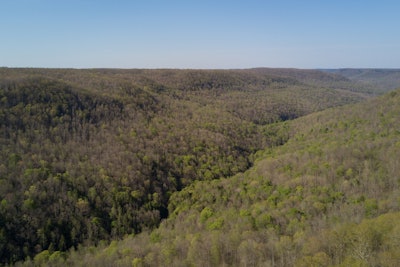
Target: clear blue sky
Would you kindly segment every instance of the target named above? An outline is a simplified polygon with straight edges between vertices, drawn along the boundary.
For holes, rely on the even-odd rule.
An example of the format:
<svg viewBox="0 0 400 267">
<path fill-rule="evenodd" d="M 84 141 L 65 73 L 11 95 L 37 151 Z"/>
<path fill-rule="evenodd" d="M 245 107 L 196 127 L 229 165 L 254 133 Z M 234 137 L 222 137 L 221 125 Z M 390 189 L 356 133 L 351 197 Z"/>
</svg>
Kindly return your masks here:
<svg viewBox="0 0 400 267">
<path fill-rule="evenodd" d="M 109 68 L 238 68 L 261 67 L 329 68 L 355 67 L 372 68 L 400 68 L 400 0 L 375 0 L 263 0 L 122 0 L 0 0 L 0 66 L 14 67 Z"/>
</svg>

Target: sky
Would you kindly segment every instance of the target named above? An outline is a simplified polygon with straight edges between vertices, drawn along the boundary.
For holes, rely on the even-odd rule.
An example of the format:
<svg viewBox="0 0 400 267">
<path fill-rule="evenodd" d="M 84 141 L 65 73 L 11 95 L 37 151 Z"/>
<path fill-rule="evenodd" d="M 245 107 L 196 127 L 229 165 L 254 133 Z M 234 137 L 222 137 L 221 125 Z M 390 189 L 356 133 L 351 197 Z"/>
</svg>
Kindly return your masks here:
<svg viewBox="0 0 400 267">
<path fill-rule="evenodd" d="M 400 1 L 395 0 L 240 0 L 20 0 L 0 0 L 0 66 L 9 67 L 82 68 L 161 68 L 222 69 L 264 67 L 295 68 L 400 68 Z"/>
</svg>

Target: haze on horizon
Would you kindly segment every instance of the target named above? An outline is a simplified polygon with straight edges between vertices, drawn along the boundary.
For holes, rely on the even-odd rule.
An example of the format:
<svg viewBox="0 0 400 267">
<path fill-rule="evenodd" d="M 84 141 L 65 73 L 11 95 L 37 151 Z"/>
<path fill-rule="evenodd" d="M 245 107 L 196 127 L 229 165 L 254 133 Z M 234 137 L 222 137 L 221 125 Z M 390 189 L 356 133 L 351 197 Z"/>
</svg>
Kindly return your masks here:
<svg viewBox="0 0 400 267">
<path fill-rule="evenodd" d="M 160 0 L 138 1 L 111 1 L 107 0 L 89 1 L 14 0 L 0 2 L 0 31 L 2 35 L 0 45 L 0 67 L 86 68 L 240 68 L 263 67 L 324 68 L 400 68 L 400 37 L 398 33 L 400 2 L 391 0 L 373 1 L 344 0 L 330 1 L 304 0 L 267 1 L 255 0 L 242 1 L 234 0 L 206 1 Z"/>
</svg>

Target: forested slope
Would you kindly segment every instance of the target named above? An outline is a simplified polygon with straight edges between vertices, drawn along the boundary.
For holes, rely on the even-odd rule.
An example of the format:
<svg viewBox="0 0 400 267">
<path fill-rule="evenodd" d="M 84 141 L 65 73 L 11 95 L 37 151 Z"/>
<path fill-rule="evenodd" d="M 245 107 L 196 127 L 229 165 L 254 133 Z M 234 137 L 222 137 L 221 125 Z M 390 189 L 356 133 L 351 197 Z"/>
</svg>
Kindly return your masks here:
<svg viewBox="0 0 400 267">
<path fill-rule="evenodd" d="M 326 72 L 339 75 L 342 77 L 345 77 L 351 80 L 367 85 L 369 84 L 370 91 L 371 93 L 380 94 L 387 92 L 400 87 L 400 69 L 332 69 L 330 70 L 325 70 Z"/>
<path fill-rule="evenodd" d="M 263 148 L 283 144 L 289 137 L 276 123 L 335 106 L 358 102 L 367 96 L 305 82 L 306 70 L 301 81 L 294 76 L 244 70 L 220 71 L 200 70 L 118 70 L 14 69 L 0 68 L 0 77 L 0 260 L 3 264 L 34 256 L 43 251 L 64 251 L 82 244 L 92 245 L 156 227 L 162 218 L 167 218 L 170 195 L 197 181 L 228 177 L 248 169 L 253 163 L 252 154 Z"/>
<path fill-rule="evenodd" d="M 170 217 L 161 223 L 160 228 L 105 245 L 101 244 L 98 248 L 89 247 L 70 252 L 65 260 L 63 253 L 44 251 L 31 262 L 26 262 L 26 266 L 48 262 L 53 266 L 65 264 L 75 266 L 260 266 L 398 266 L 400 262 L 399 243 L 400 229 L 397 222 L 400 218 L 399 188 L 400 128 L 400 91 L 396 90 L 381 97 L 358 104 L 327 110 L 288 122 L 279 123 L 265 128 L 265 133 L 288 137 L 288 142 L 280 146 L 271 147 L 257 153 L 256 163 L 249 170 L 231 177 L 207 181 L 196 181 L 181 191 L 172 195 L 169 204 Z"/>
</svg>

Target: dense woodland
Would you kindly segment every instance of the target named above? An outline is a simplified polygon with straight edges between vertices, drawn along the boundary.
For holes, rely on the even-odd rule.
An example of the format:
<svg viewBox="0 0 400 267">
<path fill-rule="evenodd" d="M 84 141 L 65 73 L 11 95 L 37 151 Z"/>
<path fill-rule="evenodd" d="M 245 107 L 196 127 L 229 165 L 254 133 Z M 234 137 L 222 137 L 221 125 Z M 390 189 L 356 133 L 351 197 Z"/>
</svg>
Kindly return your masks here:
<svg viewBox="0 0 400 267">
<path fill-rule="evenodd" d="M 0 77 L 0 265 L 25 260 L 18 265 L 157 266 L 216 266 L 316 266 L 360 264 L 375 266 L 396 266 L 400 256 L 395 250 L 399 229 L 392 221 L 399 217 L 398 167 L 400 127 L 398 121 L 400 93 L 396 91 L 375 99 L 370 98 L 384 89 L 373 91 L 373 86 L 335 73 L 310 70 L 277 69 L 223 70 L 135 70 L 13 69 L 1 68 Z"/>
<path fill-rule="evenodd" d="M 361 83 L 366 90 L 373 94 L 378 94 L 382 93 L 399 88 L 400 70 L 398 69 L 333 69 L 323 70 L 326 72 L 340 75 L 354 81 Z"/>
</svg>

